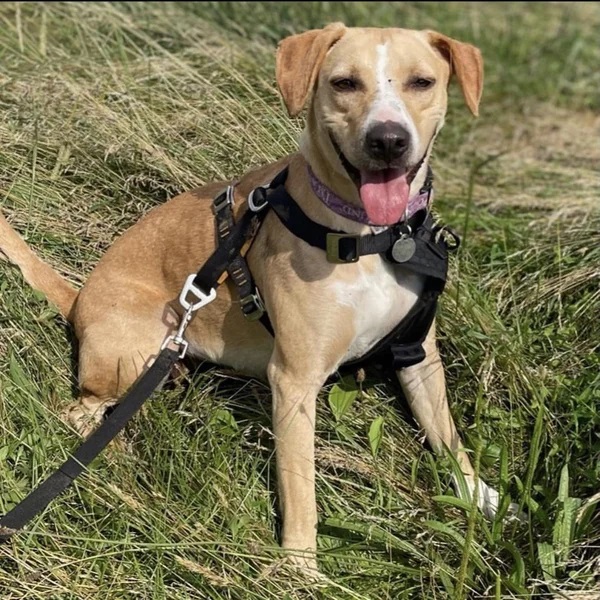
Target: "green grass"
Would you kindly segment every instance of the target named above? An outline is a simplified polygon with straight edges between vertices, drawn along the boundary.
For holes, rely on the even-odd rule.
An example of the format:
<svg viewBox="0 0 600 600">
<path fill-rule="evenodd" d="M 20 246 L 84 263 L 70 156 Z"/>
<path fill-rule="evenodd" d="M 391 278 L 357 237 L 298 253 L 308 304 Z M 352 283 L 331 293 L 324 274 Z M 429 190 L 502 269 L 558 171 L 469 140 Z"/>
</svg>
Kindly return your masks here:
<svg viewBox="0 0 600 600">
<path fill-rule="evenodd" d="M 293 150 L 303 121 L 287 119 L 274 84 L 274 43 L 284 35 L 339 19 L 352 24 L 432 28 L 480 46 L 486 62 L 486 85 L 480 118 L 472 121 L 453 87 L 448 119 L 435 151 L 436 211 L 464 236 L 440 313 L 440 335 L 453 413 L 484 478 L 529 512 L 529 523 L 487 522 L 457 499 L 449 483 L 453 465 L 435 458 L 422 444 L 414 422 L 394 383 L 372 372 L 347 410 L 324 390 L 318 412 L 317 444 L 320 566 L 334 583 L 325 588 L 305 583 L 280 567 L 268 388 L 214 369 L 197 371 L 154 398 L 123 437 L 129 451 L 107 451 L 78 483 L 10 544 L 0 548 L 0 598 L 10 600 L 105 598 L 241 599 L 584 598 L 598 598 L 600 439 L 599 310 L 600 218 L 599 45 L 600 7 L 595 3 L 215 3 L 3 3 L 0 7 L 0 185 L 2 210 L 40 254 L 79 285 L 114 238 L 142 214 L 181 190 L 222 177 L 233 177 Z M 46 302 L 26 286 L 15 268 L 0 262 L 0 512 L 5 512 L 67 457 L 79 439 L 57 416 L 76 394 L 71 332 Z M 383 420 L 381 440 L 374 434 Z"/>
</svg>

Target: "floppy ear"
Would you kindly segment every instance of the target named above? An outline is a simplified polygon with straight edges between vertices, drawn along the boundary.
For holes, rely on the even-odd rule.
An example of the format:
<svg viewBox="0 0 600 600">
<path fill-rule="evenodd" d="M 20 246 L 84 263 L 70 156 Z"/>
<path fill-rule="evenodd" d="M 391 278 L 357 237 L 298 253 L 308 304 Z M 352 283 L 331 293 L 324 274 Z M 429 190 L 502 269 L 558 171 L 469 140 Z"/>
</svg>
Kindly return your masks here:
<svg viewBox="0 0 600 600">
<path fill-rule="evenodd" d="M 302 110 L 315 83 L 319 70 L 328 50 L 343 36 L 346 27 L 341 23 L 333 23 L 323 29 L 311 30 L 285 38 L 279 43 L 276 58 L 276 78 L 279 89 L 290 116 L 295 116 Z"/>
<path fill-rule="evenodd" d="M 453 39 L 434 31 L 428 31 L 430 44 L 437 48 L 449 63 L 451 68 L 451 75 L 455 74 L 461 87 L 465 101 L 472 114 L 478 117 L 478 110 L 483 88 L 483 62 L 480 50 L 474 46 Z"/>
</svg>

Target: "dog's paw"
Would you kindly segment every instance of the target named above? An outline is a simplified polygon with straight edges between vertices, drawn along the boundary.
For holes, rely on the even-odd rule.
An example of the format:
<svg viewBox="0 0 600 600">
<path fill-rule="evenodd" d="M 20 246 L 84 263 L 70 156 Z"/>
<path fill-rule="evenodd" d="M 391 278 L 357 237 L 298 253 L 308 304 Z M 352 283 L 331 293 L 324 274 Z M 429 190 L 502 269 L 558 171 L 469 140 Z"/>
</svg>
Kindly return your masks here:
<svg viewBox="0 0 600 600">
<path fill-rule="evenodd" d="M 310 552 L 296 553 L 294 552 L 285 557 L 284 560 L 287 568 L 292 570 L 303 577 L 302 578 L 312 582 L 325 582 L 329 579 L 321 573 L 318 569 L 315 553 Z"/>
<path fill-rule="evenodd" d="M 478 507 L 484 516 L 490 520 L 494 520 L 498 513 L 500 501 L 500 495 L 497 490 L 487 485 L 483 480 L 479 479 L 477 482 L 478 491 L 477 498 L 477 503 Z M 523 521 L 527 520 L 526 514 L 520 511 L 517 503 L 510 503 L 505 519 Z M 468 492 L 468 497 L 463 498 L 468 501 L 472 500 L 475 487 L 475 480 L 471 477 L 465 476 L 465 481 Z M 455 478 L 455 486 L 461 496 L 461 486 L 457 485 Z"/>
<path fill-rule="evenodd" d="M 89 437 L 103 422 L 106 412 L 115 403 L 104 403 L 96 405 L 93 409 L 87 406 L 80 401 L 76 401 L 68 405 L 61 413 L 61 417 L 63 421 L 71 426 L 84 439 Z"/>
<path fill-rule="evenodd" d="M 316 559 L 314 553 L 304 553 L 298 554 L 294 553 L 286 556 L 269 565 L 261 572 L 260 579 L 272 578 L 273 576 L 290 575 L 294 575 L 307 582 L 313 584 L 321 584 L 326 585 L 330 582 L 329 578 L 321 573 L 318 569 Z"/>
</svg>

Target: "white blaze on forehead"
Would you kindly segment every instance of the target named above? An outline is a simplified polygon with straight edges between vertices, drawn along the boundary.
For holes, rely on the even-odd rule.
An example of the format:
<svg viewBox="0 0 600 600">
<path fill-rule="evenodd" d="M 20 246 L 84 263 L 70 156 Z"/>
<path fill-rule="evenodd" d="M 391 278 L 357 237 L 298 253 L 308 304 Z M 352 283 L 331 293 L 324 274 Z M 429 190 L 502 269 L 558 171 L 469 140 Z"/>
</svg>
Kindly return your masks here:
<svg viewBox="0 0 600 600">
<path fill-rule="evenodd" d="M 365 122 L 365 131 L 374 123 L 379 122 L 391 121 L 401 125 L 409 132 L 411 139 L 411 152 L 413 160 L 419 145 L 419 136 L 413 120 L 404 103 L 397 93 L 394 84 L 396 83 L 390 73 L 388 50 L 388 42 L 376 46 L 376 91 L 375 98 Z"/>
</svg>

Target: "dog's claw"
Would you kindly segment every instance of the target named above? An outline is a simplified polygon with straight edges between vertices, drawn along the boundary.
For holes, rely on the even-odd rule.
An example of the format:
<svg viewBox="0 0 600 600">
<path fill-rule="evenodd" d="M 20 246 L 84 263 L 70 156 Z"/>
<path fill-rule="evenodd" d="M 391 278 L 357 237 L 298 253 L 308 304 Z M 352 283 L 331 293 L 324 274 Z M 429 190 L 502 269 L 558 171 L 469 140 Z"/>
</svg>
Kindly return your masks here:
<svg viewBox="0 0 600 600">
<path fill-rule="evenodd" d="M 99 410 L 94 413 L 87 411 L 80 401 L 69 404 L 61 413 L 61 417 L 63 421 L 72 426 L 75 431 L 83 438 L 89 437 L 94 430 L 101 424 L 104 412 L 104 410 Z"/>
</svg>

